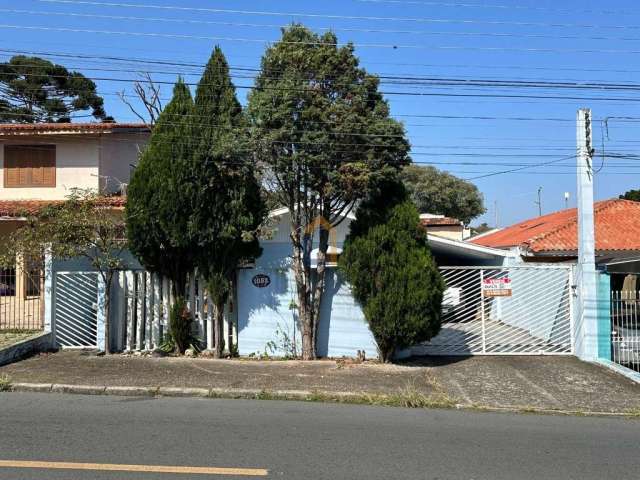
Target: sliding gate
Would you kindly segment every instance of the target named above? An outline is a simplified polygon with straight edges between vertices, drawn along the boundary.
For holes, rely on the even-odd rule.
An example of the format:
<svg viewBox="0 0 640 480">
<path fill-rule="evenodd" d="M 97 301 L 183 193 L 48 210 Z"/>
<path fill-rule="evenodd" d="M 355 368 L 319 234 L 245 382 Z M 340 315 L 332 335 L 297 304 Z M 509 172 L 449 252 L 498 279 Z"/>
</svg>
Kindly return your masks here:
<svg viewBox="0 0 640 480">
<path fill-rule="evenodd" d="M 441 332 L 429 342 L 419 347 L 420 353 L 434 355 L 504 354 L 573 354 L 572 315 L 572 293 L 573 276 L 571 267 L 555 266 L 547 267 L 523 266 L 502 268 L 448 267 L 439 269 L 446 284 Z"/>
</svg>

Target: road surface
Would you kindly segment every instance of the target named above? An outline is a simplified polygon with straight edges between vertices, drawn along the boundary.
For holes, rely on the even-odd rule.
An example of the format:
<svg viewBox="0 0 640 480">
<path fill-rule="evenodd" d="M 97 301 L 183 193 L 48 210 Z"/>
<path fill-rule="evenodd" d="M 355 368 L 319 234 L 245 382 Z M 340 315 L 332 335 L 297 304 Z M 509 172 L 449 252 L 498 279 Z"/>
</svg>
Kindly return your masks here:
<svg viewBox="0 0 640 480">
<path fill-rule="evenodd" d="M 640 420 L 630 419 L 503 414 L 446 410 L 424 410 L 292 402 L 163 398 L 159 399 L 46 394 L 4 393 L 0 395 L 0 479 L 222 479 L 273 478 L 314 480 L 321 479 L 453 479 L 458 480 L 599 479 L 638 479 L 640 474 Z"/>
</svg>

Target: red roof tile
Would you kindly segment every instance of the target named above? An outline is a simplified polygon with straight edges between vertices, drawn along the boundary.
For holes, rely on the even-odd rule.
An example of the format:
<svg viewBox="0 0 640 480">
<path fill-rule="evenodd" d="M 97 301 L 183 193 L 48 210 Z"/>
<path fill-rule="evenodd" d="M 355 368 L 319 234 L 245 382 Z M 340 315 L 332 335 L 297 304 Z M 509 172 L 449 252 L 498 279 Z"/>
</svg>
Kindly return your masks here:
<svg viewBox="0 0 640 480">
<path fill-rule="evenodd" d="M 44 123 L 22 124 L 6 124 L 0 124 L 0 136 L 5 135 L 22 135 L 32 133 L 36 134 L 55 133 L 87 134 L 96 133 L 112 133 L 118 131 L 136 131 L 147 132 L 151 130 L 148 125 L 140 123 Z"/>
<path fill-rule="evenodd" d="M 491 234 L 486 235 L 470 241 L 479 245 L 497 248 L 507 248 L 519 246 L 534 253 L 551 252 L 577 252 L 577 209 L 568 209 L 521 222 Z M 614 199 L 598 202 L 594 204 L 596 251 L 640 250 L 640 202 Z"/>
<path fill-rule="evenodd" d="M 45 207 L 62 203 L 64 200 L 2 200 L 0 203 L 0 217 L 20 218 L 29 215 L 34 215 L 38 213 Z M 116 196 L 111 197 L 104 197 L 104 206 L 116 209 L 123 209 L 126 203 L 126 197 Z"/>
</svg>

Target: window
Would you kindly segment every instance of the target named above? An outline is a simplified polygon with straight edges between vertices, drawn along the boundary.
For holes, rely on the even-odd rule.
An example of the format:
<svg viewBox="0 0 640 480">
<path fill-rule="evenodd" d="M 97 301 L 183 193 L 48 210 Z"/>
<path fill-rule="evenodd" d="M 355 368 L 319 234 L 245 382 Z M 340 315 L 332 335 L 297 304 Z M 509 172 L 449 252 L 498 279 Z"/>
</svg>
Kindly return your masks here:
<svg viewBox="0 0 640 480">
<path fill-rule="evenodd" d="M 4 151 L 4 187 L 55 187 L 56 183 L 56 152 L 55 145 L 6 145 Z"/>
</svg>

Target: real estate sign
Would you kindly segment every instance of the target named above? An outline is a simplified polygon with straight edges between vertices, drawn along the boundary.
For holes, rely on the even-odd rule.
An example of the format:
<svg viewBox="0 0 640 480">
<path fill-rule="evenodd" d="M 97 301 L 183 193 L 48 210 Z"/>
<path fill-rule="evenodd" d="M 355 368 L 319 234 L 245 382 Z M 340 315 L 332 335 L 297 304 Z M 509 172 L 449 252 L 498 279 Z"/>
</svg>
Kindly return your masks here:
<svg viewBox="0 0 640 480">
<path fill-rule="evenodd" d="M 482 287 L 483 297 L 508 297 L 512 296 L 512 292 L 511 279 L 508 277 L 502 277 L 500 278 L 493 278 L 483 279 Z"/>
</svg>

